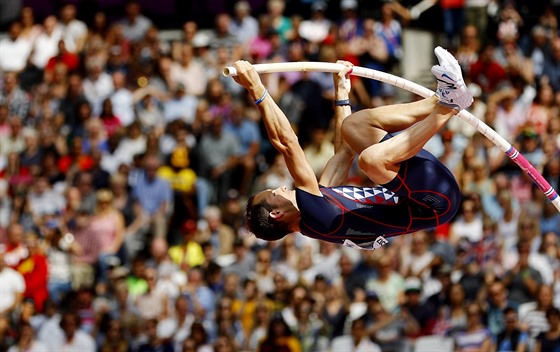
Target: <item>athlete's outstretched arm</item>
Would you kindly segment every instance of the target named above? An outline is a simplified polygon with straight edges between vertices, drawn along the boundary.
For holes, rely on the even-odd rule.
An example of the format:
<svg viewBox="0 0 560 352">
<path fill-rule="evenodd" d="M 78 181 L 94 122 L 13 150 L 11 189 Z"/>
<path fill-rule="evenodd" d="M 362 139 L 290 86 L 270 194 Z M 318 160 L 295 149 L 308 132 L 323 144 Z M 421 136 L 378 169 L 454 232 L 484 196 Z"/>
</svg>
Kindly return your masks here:
<svg viewBox="0 0 560 352">
<path fill-rule="evenodd" d="M 342 137 L 341 127 L 344 120 L 347 116 L 351 114 L 351 110 L 350 105 L 342 105 L 340 106 L 335 104 L 334 142 L 335 153 L 327 163 L 320 178 L 320 184 L 328 187 L 342 185 L 347 179 L 349 171 L 355 155 L 354 151 L 351 147 Z M 352 64 L 348 62 L 339 60 L 337 63 L 345 64 L 345 69 L 338 73 L 333 75 L 335 91 L 335 100 L 347 100 L 349 97 L 349 79 L 346 77 L 352 68 Z"/>
<path fill-rule="evenodd" d="M 235 81 L 247 89 L 252 98 L 254 99 L 263 118 L 269 139 L 274 148 L 281 153 L 285 161 L 289 171 L 294 181 L 295 186 L 312 194 L 321 195 L 315 174 L 309 164 L 301 147 L 297 136 L 293 130 L 287 117 L 268 93 L 254 67 L 247 61 L 240 60 L 233 63 L 237 71 L 237 76 L 233 77 Z"/>
</svg>

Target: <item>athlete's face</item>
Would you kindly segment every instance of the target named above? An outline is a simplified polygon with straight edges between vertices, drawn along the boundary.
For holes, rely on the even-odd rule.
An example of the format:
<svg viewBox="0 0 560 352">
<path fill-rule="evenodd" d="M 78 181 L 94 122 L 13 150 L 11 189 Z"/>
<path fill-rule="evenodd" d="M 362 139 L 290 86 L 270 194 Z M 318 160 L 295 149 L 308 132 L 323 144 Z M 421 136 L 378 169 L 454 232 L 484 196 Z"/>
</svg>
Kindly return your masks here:
<svg viewBox="0 0 560 352">
<path fill-rule="evenodd" d="M 295 205 L 295 191 L 289 189 L 285 186 L 274 189 L 268 189 L 258 194 L 255 198 L 255 202 L 265 201 L 271 205 L 274 209 L 284 209 L 289 208 Z"/>
</svg>

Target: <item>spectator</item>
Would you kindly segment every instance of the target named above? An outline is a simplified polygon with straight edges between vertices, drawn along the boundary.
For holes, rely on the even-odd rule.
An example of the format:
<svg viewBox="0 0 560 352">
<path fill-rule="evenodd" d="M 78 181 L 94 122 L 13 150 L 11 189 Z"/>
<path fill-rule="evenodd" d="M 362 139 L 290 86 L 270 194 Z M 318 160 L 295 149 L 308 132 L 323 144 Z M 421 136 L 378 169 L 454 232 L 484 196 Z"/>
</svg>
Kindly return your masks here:
<svg viewBox="0 0 560 352">
<path fill-rule="evenodd" d="M 133 186 L 133 195 L 139 202 L 143 210 L 149 219 L 149 226 L 153 231 L 154 236 L 159 237 L 165 237 L 167 230 L 167 224 L 170 213 L 170 208 L 172 205 L 172 194 L 170 186 L 167 182 L 157 176 L 157 169 L 159 168 L 160 162 L 157 157 L 148 154 L 143 161 L 144 176 Z"/>
<path fill-rule="evenodd" d="M 62 31 L 68 35 L 72 40 L 72 47 L 75 48 L 75 52 L 81 52 L 85 45 L 86 39 L 88 32 L 88 28 L 84 22 L 76 18 L 77 12 L 76 6 L 73 4 L 65 4 L 60 11 L 60 26 Z"/>
<path fill-rule="evenodd" d="M 210 203 L 215 204 L 224 200 L 227 195 L 227 191 L 233 186 L 233 171 L 238 162 L 240 147 L 239 141 L 234 134 L 224 129 L 222 117 L 216 117 L 211 121 L 209 133 L 203 135 L 198 146 L 198 154 L 200 161 L 200 165 L 197 174 L 208 183 L 215 185 L 210 198 Z"/>
<path fill-rule="evenodd" d="M 414 336 L 419 332 L 419 328 L 418 324 L 408 311 L 404 309 L 397 313 L 389 313 L 377 299 L 373 299 L 368 302 L 370 311 L 374 320 L 372 325 L 367 327 L 367 333 L 374 342 L 380 347 L 382 351 L 393 352 L 402 351 L 405 347 L 405 336 Z"/>
<path fill-rule="evenodd" d="M 140 89 L 134 92 L 133 96 L 135 115 L 142 125 L 143 130 L 153 130 L 160 134 L 163 132 L 164 124 L 164 108 L 162 103 L 150 89 L 142 90 Z"/>
<path fill-rule="evenodd" d="M 503 319 L 505 323 L 503 330 L 497 335 L 497 342 L 496 340 L 497 351 L 507 351 L 526 352 L 528 347 L 527 343 L 528 339 L 527 333 L 520 330 L 518 326 L 518 319 L 516 309 L 509 307 L 503 311 Z"/>
<path fill-rule="evenodd" d="M 23 26 L 21 22 L 15 21 L 10 24 L 8 32 L 8 36 L 0 40 L 0 71 L 5 72 L 13 72 L 18 73 L 24 70 L 27 64 L 28 58 L 32 49 L 32 42 L 25 39 L 22 35 Z"/>
<path fill-rule="evenodd" d="M 96 197 L 97 203 L 96 210 L 91 219 L 90 232 L 99 239 L 101 248 L 98 262 L 99 268 L 98 274 L 100 281 L 105 282 L 108 280 L 108 270 L 115 257 L 119 258 L 121 263 L 125 261 L 122 253 L 123 249 L 124 235 L 124 218 L 122 214 L 112 207 L 113 197 L 112 192 L 106 189 L 101 189 L 96 192 Z"/>
<path fill-rule="evenodd" d="M 546 332 L 550 327 L 547 319 L 546 312 L 553 307 L 553 290 L 551 286 L 541 285 L 536 296 L 536 302 L 528 303 L 524 303 L 525 311 L 521 317 L 521 322 L 520 326 L 522 330 L 527 332 L 529 336 L 529 345 L 531 349 L 535 346 L 535 341 L 540 333 Z"/>
<path fill-rule="evenodd" d="M 112 73 L 112 80 L 114 91 L 111 95 L 110 99 L 112 106 L 112 110 L 122 126 L 129 126 L 135 119 L 133 108 L 133 94 L 126 86 L 127 78 L 125 73 L 119 70 Z"/>
<path fill-rule="evenodd" d="M 195 114 L 198 102 L 197 98 L 195 96 L 187 94 L 186 86 L 182 83 L 178 81 L 173 95 L 170 99 L 163 103 L 163 113 L 165 121 L 168 124 L 176 120 L 180 120 L 188 125 L 192 125 L 195 119 Z"/>
<path fill-rule="evenodd" d="M 255 306 L 254 315 L 252 318 L 253 322 L 252 327 L 247 333 L 247 348 L 252 351 L 256 351 L 259 343 L 266 337 L 268 328 L 272 313 L 268 303 L 260 302 Z"/>
<path fill-rule="evenodd" d="M 331 351 L 341 351 L 350 350 L 358 352 L 381 352 L 380 347 L 370 340 L 366 333 L 365 319 L 361 318 L 357 318 L 352 321 L 350 334 L 337 337 L 332 342 L 330 348 Z"/>
<path fill-rule="evenodd" d="M 378 273 L 377 278 L 366 281 L 365 288 L 369 291 L 375 291 L 379 296 L 379 298 L 384 309 L 389 313 L 395 312 L 399 304 L 399 299 L 400 299 L 404 289 L 404 278 L 395 270 L 392 267 L 391 259 L 387 256 L 381 256 L 377 263 L 377 271 Z"/>
<path fill-rule="evenodd" d="M 255 254 L 250 250 L 243 240 L 238 238 L 233 244 L 233 251 L 234 259 L 231 264 L 224 268 L 224 273 L 226 274 L 230 272 L 235 273 L 239 276 L 242 281 L 248 278 L 255 266 L 256 258 Z"/>
<path fill-rule="evenodd" d="M 147 137 L 142 133 L 141 124 L 137 121 L 135 121 L 126 127 L 126 135 L 121 138 L 117 148 L 114 152 L 114 156 L 120 163 L 129 165 L 132 164 L 134 156 L 143 154 L 146 152 L 147 144 Z"/>
<path fill-rule="evenodd" d="M 136 306 L 139 308 L 140 316 L 144 321 L 156 320 L 156 322 L 167 317 L 168 313 L 168 296 L 163 292 L 157 289 L 156 285 L 158 278 L 157 270 L 153 268 L 146 268 L 144 275 L 147 285 L 147 290 L 136 298 Z"/>
<path fill-rule="evenodd" d="M 266 352 L 277 351 L 281 349 L 292 352 L 296 352 L 301 351 L 301 346 L 298 340 L 291 332 L 289 327 L 282 317 L 280 314 L 273 316 L 269 324 L 267 334 L 264 340 L 259 345 L 257 351 L 260 352 Z"/>
<path fill-rule="evenodd" d="M 44 68 L 44 81 L 51 83 L 56 81 L 56 75 L 58 70 L 65 69 L 64 73 L 74 71 L 78 69 L 80 64 L 80 60 L 79 56 L 75 53 L 68 50 L 66 46 L 66 42 L 62 39 L 58 40 L 57 52 L 53 56 L 48 59 Z"/>
<path fill-rule="evenodd" d="M 69 37 L 69 33 L 64 31 L 60 26 L 56 17 L 54 16 L 49 16 L 44 19 L 43 24 L 44 30 L 37 38 L 34 43 L 33 50 L 31 54 L 30 61 L 38 70 L 43 70 L 47 64 L 50 58 L 56 56 L 59 49 L 59 41 L 64 39 L 65 47 L 68 51 L 73 52 L 77 51 L 73 40 Z"/>
<path fill-rule="evenodd" d="M 415 333 L 417 334 L 408 337 L 413 337 L 427 335 L 431 335 L 436 321 L 436 309 L 429 301 L 425 303 L 422 299 L 422 283 L 418 278 L 414 277 L 406 278 L 405 285 L 403 303 L 401 309 L 406 310 L 414 319 L 418 324 L 420 329 Z"/>
<path fill-rule="evenodd" d="M 412 234 L 410 252 L 400 252 L 404 253 L 401 260 L 400 273 L 403 277 L 416 276 L 414 277 L 424 278 L 428 276 L 435 258 L 433 253 L 429 250 L 425 230 Z"/>
<path fill-rule="evenodd" d="M 509 334 L 511 331 L 512 324 L 508 325 L 507 319 L 512 318 L 512 314 L 517 325 L 517 314 L 518 304 L 509 300 L 508 297 L 508 293 L 502 281 L 497 280 L 490 284 L 488 288 L 488 306 L 485 313 L 486 325 L 493 335 L 497 335 L 507 329 Z M 513 314 L 508 310 L 513 310 Z"/>
<path fill-rule="evenodd" d="M 130 0 L 126 2 L 125 9 L 125 18 L 118 22 L 121 27 L 122 25 L 122 29 L 124 37 L 131 42 L 138 42 L 143 39 L 146 33 L 152 25 L 152 21 L 141 13 L 141 7 L 138 1 L 134 0 Z"/>
<path fill-rule="evenodd" d="M 169 248 L 168 254 L 174 264 L 178 266 L 182 270 L 187 271 L 191 268 L 202 265 L 204 264 L 205 260 L 203 252 L 199 242 L 195 241 L 196 229 L 196 223 L 192 220 L 187 220 L 181 227 L 183 238 L 181 242 Z"/>
<path fill-rule="evenodd" d="M 230 297 L 224 296 L 217 303 L 217 307 L 215 320 L 216 332 L 218 336 L 228 336 L 230 338 L 235 350 L 239 350 L 246 344 L 246 337 L 242 326 L 233 311 L 233 301 Z M 216 344 L 221 339 L 218 337 Z"/>
<path fill-rule="evenodd" d="M 144 328 L 146 338 L 147 336 L 147 341 L 139 346 L 137 352 L 150 352 L 155 351 L 170 352 L 174 352 L 173 346 L 169 340 L 161 335 L 164 333 L 158 329 L 158 323 L 157 319 L 147 319 Z"/>
<path fill-rule="evenodd" d="M 22 88 L 19 83 L 17 74 L 14 72 L 5 72 L 3 86 L 0 92 L 0 104 L 4 104 L 8 105 L 10 119 L 9 122 L 11 130 L 11 138 L 15 139 L 21 131 L 22 124 L 20 122 L 27 117 L 30 107 L 30 103 L 29 98 Z M 19 119 L 19 129 L 15 130 L 15 124 Z"/>
<path fill-rule="evenodd" d="M 434 327 L 434 331 L 436 334 L 453 336 L 457 331 L 461 331 L 466 327 L 467 323 L 466 309 L 465 308 L 464 299 L 465 295 L 464 290 L 460 284 L 456 283 L 449 287 L 447 295 L 449 300 L 449 304 L 440 306 L 438 310 L 438 317 Z"/>
<path fill-rule="evenodd" d="M 24 240 L 25 228 L 21 224 L 13 223 L 8 226 L 7 231 L 6 241 L 2 245 L 0 249 L 4 254 L 3 258 L 5 265 L 13 269 L 16 269 L 20 262 L 27 258 L 28 254 L 28 250 L 25 244 Z"/>
<path fill-rule="evenodd" d="M 241 196 L 245 197 L 250 193 L 250 189 L 257 171 L 257 159 L 260 153 L 262 139 L 259 130 L 258 124 L 249 117 L 247 113 L 247 109 L 244 104 L 238 102 L 233 104 L 233 108 L 230 116 L 231 121 L 225 121 L 225 129 L 234 133 L 240 142 L 240 149 L 238 178 L 237 187 Z"/>
<path fill-rule="evenodd" d="M 99 118 L 102 122 L 106 135 L 110 136 L 118 132 L 122 126 L 120 118 L 114 114 L 113 109 L 112 102 L 110 98 L 105 98 L 102 103 L 102 107 L 101 112 Z"/>
<path fill-rule="evenodd" d="M 306 157 L 312 167 L 314 172 L 318 179 L 322 173 L 323 169 L 330 158 L 333 154 L 334 150 L 334 146 L 330 140 L 326 129 L 317 126 L 312 128 L 310 142 L 304 149 Z"/>
<path fill-rule="evenodd" d="M 231 19 L 228 31 L 233 35 L 238 38 L 245 49 L 251 41 L 258 35 L 258 22 L 256 18 L 251 15 L 251 6 L 249 2 L 244 0 L 240 0 L 234 3 L 234 15 Z"/>
<path fill-rule="evenodd" d="M 457 333 L 454 337 L 456 349 L 459 351 L 467 351 L 470 349 L 477 349 L 484 352 L 492 351 L 494 347 L 492 336 L 490 332 L 481 322 L 482 309 L 476 303 L 472 303 L 467 306 L 467 325 L 465 330 Z"/>
<path fill-rule="evenodd" d="M 493 55 L 495 48 L 494 44 L 486 43 L 482 48 L 479 55 L 478 60 L 471 64 L 469 71 L 472 82 L 478 84 L 481 88 L 484 95 L 487 95 L 494 92 L 502 83 L 505 83 L 507 78 L 505 69 L 495 60 Z"/>
<path fill-rule="evenodd" d="M 556 352 L 560 350 L 560 311 L 556 308 L 552 307 L 547 310 L 546 315 L 550 327 L 547 332 L 542 332 L 538 337 L 535 347 L 534 352 L 542 352 L 547 351 Z"/>
<path fill-rule="evenodd" d="M 38 312 L 42 312 L 44 303 L 49 296 L 49 292 L 47 288 L 47 281 L 49 268 L 46 257 L 40 247 L 39 239 L 36 233 L 31 232 L 26 235 L 25 242 L 28 253 L 27 258 L 20 262 L 17 269 L 22 275 L 24 279 L 26 288 L 24 294 L 24 298 L 32 300 Z"/>
<path fill-rule="evenodd" d="M 102 101 L 114 92 L 113 81 L 111 77 L 105 70 L 105 63 L 102 57 L 89 57 L 85 62 L 86 69 L 88 73 L 87 77 L 83 81 L 83 93 L 91 105 L 93 114 L 95 116 L 99 116 L 102 109 Z"/>
<path fill-rule="evenodd" d="M 360 64 L 365 67 L 378 70 L 385 70 L 389 57 L 389 52 L 385 40 L 374 31 L 376 21 L 372 18 L 364 19 L 362 26 L 363 28 L 363 33 L 351 39 L 349 43 L 349 52 L 357 57 L 358 57 Z M 375 81 L 367 82 L 368 92 L 372 98 L 378 98 L 383 95 L 382 88 L 383 84 Z M 374 100 L 371 104 L 375 104 Z"/>
<path fill-rule="evenodd" d="M 42 26 L 38 23 L 36 21 L 35 11 L 33 7 L 29 6 L 24 6 L 21 10 L 20 19 L 22 26 L 22 30 L 21 34 L 22 38 L 32 43 L 35 41 L 38 36 L 42 31 Z"/>
<path fill-rule="evenodd" d="M 65 311 L 60 318 L 60 327 L 47 337 L 47 339 L 41 342 L 45 343 L 50 351 L 59 350 L 73 350 L 87 352 L 95 352 L 96 350 L 95 342 L 91 336 L 82 330 L 80 330 L 81 323 L 81 319 L 77 312 L 73 311 Z"/>
<path fill-rule="evenodd" d="M 13 313 L 18 311 L 23 301 L 24 292 L 26 288 L 24 278 L 20 273 L 6 265 L 5 258 L 5 252 L 0 251 L 0 280 L 2 284 L 0 289 L 1 291 L 2 300 L 0 300 L 0 316 L 4 316 L 8 317 Z"/>
<path fill-rule="evenodd" d="M 188 274 L 188 280 L 183 292 L 193 310 L 196 319 L 202 320 L 203 324 L 212 324 L 212 318 L 215 312 L 217 299 L 213 291 L 209 288 L 208 284 L 204 281 L 202 269 L 199 267 L 195 267 L 190 270 Z M 209 329 L 206 326 L 205 329 Z"/>
<path fill-rule="evenodd" d="M 31 324 L 27 322 L 23 322 L 19 324 L 18 331 L 18 338 L 16 343 L 7 350 L 9 352 L 22 352 L 26 351 L 39 352 L 44 352 L 48 351 L 47 347 L 42 343 L 36 339 L 34 330 Z"/>
<path fill-rule="evenodd" d="M 76 288 L 83 287 L 93 287 L 95 280 L 95 272 L 97 265 L 98 259 L 102 252 L 101 242 L 99 237 L 95 236 L 91 226 L 92 214 L 86 210 L 81 209 L 77 211 L 74 219 L 69 225 L 69 230 L 72 231 L 77 249 L 72 257 L 71 273 L 72 287 Z M 57 242 L 52 243 L 57 245 Z"/>
<path fill-rule="evenodd" d="M 191 328 L 194 322 L 194 316 L 190 310 L 188 301 L 184 296 L 180 296 L 175 299 L 174 306 L 174 310 L 171 311 L 168 317 L 158 323 L 158 326 L 167 326 L 168 323 L 173 333 L 173 342 L 176 350 L 180 349 L 179 347 L 185 344 L 191 331 Z"/>
<path fill-rule="evenodd" d="M 529 265 L 530 243 L 526 241 L 517 244 L 517 249 L 519 256 L 519 260 L 515 266 L 505 274 L 504 283 L 510 292 L 509 297 L 513 302 L 521 303 L 531 301 L 533 296 L 535 296 L 542 281 L 541 274 L 535 269 Z"/>
<path fill-rule="evenodd" d="M 105 338 L 99 349 L 100 352 L 114 352 L 112 351 L 123 352 L 128 351 L 129 344 L 127 339 L 125 338 L 124 333 L 125 331 L 122 323 L 120 319 L 110 319 L 107 325 L 107 330 L 105 333 Z"/>
<path fill-rule="evenodd" d="M 222 212 L 218 206 L 208 206 L 203 212 L 203 219 L 205 222 L 205 227 L 200 232 L 198 236 L 199 242 L 209 241 L 212 245 L 214 252 L 217 256 L 227 255 L 233 253 L 233 246 L 235 239 L 235 235 L 234 231 L 230 226 L 223 223 L 222 218 Z"/>
<path fill-rule="evenodd" d="M 465 199 L 462 204 L 459 217 L 453 223 L 451 226 L 450 240 L 453 245 L 456 246 L 461 242 L 474 243 L 481 241 L 483 234 L 483 223 L 481 215 L 477 210 L 475 202 L 470 199 Z"/>
</svg>

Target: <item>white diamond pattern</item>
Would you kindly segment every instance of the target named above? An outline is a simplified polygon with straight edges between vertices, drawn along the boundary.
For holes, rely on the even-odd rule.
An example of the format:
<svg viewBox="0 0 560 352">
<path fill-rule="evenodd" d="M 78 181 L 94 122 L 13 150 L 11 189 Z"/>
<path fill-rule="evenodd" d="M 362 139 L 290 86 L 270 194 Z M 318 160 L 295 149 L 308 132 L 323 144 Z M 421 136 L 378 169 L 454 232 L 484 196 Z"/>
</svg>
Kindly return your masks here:
<svg viewBox="0 0 560 352">
<path fill-rule="evenodd" d="M 375 204 L 398 203 L 398 196 L 389 190 L 383 187 L 373 187 L 375 188 L 367 187 L 363 188 L 355 187 L 350 187 L 347 186 L 343 187 L 336 187 L 332 188 L 333 191 L 345 197 L 345 198 L 360 202 L 361 203 L 371 204 Z"/>
</svg>

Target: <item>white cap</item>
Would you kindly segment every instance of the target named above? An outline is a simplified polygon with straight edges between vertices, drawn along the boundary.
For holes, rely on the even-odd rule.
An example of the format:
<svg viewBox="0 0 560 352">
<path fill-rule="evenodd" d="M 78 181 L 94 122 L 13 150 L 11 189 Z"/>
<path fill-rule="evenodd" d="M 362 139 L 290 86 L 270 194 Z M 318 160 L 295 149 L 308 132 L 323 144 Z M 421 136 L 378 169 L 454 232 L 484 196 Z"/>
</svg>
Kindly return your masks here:
<svg viewBox="0 0 560 352">
<path fill-rule="evenodd" d="M 359 6 L 358 5 L 357 0 L 342 0 L 340 4 L 340 7 L 342 10 L 355 9 Z"/>
<path fill-rule="evenodd" d="M 414 291 L 421 292 L 422 290 L 422 285 L 421 280 L 415 277 L 410 277 L 405 280 L 404 286 L 404 290 L 405 292 L 410 291 Z"/>
</svg>

